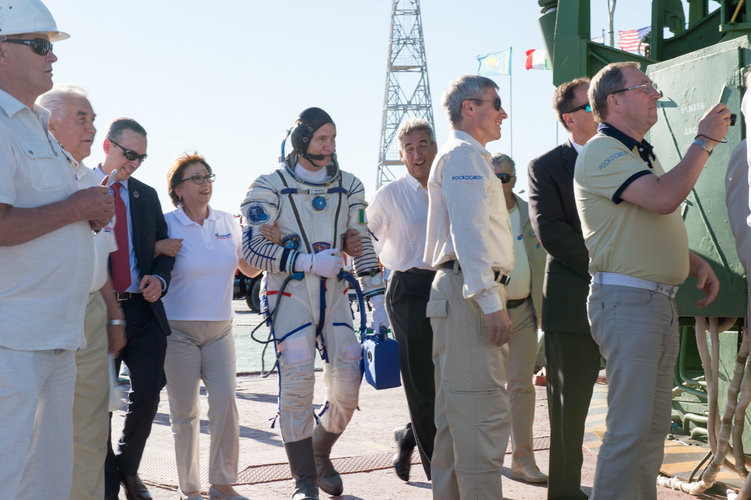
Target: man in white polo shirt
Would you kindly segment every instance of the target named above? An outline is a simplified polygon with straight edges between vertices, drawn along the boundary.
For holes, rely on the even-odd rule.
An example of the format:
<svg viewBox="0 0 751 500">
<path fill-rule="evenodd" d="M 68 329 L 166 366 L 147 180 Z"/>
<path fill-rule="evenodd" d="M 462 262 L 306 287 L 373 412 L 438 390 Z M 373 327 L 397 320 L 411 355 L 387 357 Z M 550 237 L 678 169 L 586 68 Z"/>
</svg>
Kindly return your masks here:
<svg viewBox="0 0 751 500">
<path fill-rule="evenodd" d="M 699 308 L 713 301 L 720 285 L 708 263 L 688 250 L 687 234 L 678 208 L 693 187 L 713 148 L 726 135 L 731 113 L 724 104 L 717 104 L 706 113 L 698 125 L 698 135 L 679 163 L 665 173 L 644 136 L 657 121 L 656 102 L 662 95 L 637 63 L 611 63 L 596 74 L 590 84 L 589 99 L 596 120 L 600 123 L 597 135 L 588 141 L 577 158 L 574 177 L 574 190 L 585 242 L 590 256 L 589 271 L 593 276 L 588 303 L 588 313 L 593 337 L 607 363 L 608 397 L 607 431 L 599 452 L 593 495 L 597 499 L 628 498 L 656 498 L 656 479 L 663 456 L 663 442 L 670 425 L 673 370 L 678 350 L 678 319 L 674 295 L 688 275 L 693 276 L 705 297 L 695 303 Z"/>
<path fill-rule="evenodd" d="M 76 177 L 76 161 L 65 152 L 48 130 L 49 111 L 34 104 L 36 97 L 52 88 L 52 65 L 57 59 L 50 43 L 69 37 L 58 30 L 50 13 L 39 0 L 20 2 L 0 1 L 0 388 L 0 482 L 4 499 L 67 497 L 71 486 L 73 447 L 72 415 L 75 374 L 75 351 L 84 345 L 84 313 L 91 283 L 93 254 L 92 229 L 100 229 L 114 214 L 113 197 L 102 186 L 80 190 Z M 51 283 L 59 288 L 55 293 L 49 292 Z"/>
<path fill-rule="evenodd" d="M 74 441 L 73 480 L 70 497 L 79 500 L 101 500 L 104 496 L 104 460 L 106 456 L 106 442 L 109 432 L 109 395 L 108 350 L 116 357 L 121 348 L 125 345 L 125 323 L 122 310 L 115 297 L 107 265 L 109 254 L 117 249 L 113 231 L 114 219 L 94 235 L 94 257 L 92 264 L 94 275 L 86 308 L 84 327 L 86 347 L 76 351 L 76 376 L 73 423 Z M 82 163 L 89 156 L 96 129 L 94 125 L 95 114 L 84 89 L 74 85 L 58 85 L 37 98 L 37 103 L 50 111 L 49 130 L 78 163 L 76 175 L 82 188 L 97 186 L 101 183 L 99 177 Z"/>
</svg>

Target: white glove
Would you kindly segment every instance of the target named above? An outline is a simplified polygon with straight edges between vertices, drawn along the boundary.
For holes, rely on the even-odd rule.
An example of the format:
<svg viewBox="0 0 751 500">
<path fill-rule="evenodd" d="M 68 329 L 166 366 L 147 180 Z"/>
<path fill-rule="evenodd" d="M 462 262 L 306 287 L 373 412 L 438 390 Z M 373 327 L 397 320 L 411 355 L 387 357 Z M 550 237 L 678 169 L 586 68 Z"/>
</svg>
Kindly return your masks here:
<svg viewBox="0 0 751 500">
<path fill-rule="evenodd" d="M 370 303 L 373 308 L 373 320 L 371 327 L 374 333 L 380 333 L 380 327 L 383 326 L 387 328 L 389 327 L 389 322 L 384 303 L 384 298 L 383 293 L 370 297 Z"/>
<path fill-rule="evenodd" d="M 306 254 L 302 253 L 298 254 L 295 264 L 295 271 L 309 272 L 327 278 L 331 278 L 336 277 L 342 267 L 342 262 L 341 257 L 336 249 L 326 249 L 314 254 Z"/>
</svg>

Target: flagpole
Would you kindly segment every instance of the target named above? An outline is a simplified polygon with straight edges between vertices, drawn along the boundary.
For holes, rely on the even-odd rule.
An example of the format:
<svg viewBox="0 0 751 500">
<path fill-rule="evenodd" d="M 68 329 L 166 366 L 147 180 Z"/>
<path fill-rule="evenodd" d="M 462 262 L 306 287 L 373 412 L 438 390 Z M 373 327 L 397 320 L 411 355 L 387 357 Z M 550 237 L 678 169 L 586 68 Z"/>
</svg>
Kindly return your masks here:
<svg viewBox="0 0 751 500">
<path fill-rule="evenodd" d="M 514 159 L 513 148 L 513 121 L 514 123 L 513 104 L 512 91 L 513 87 L 512 82 L 512 59 L 513 53 L 511 45 L 509 48 L 509 102 L 510 124 L 510 157 Z"/>
</svg>

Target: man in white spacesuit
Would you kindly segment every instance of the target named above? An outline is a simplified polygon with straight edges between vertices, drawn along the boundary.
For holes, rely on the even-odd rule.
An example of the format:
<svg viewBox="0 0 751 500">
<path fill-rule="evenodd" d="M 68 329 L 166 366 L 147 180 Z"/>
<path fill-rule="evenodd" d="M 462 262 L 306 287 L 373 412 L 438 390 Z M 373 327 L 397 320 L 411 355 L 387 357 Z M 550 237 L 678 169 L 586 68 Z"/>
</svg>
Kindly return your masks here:
<svg viewBox="0 0 751 500">
<path fill-rule="evenodd" d="M 360 380 L 361 345 L 353 327 L 347 292 L 348 282 L 339 278 L 342 266 L 343 235 L 354 228 L 359 234 L 358 251 L 353 251 L 354 271 L 364 295 L 374 307 L 374 329 L 389 325 L 383 305 L 384 286 L 365 220 L 365 198 L 363 184 L 352 174 L 339 170 L 335 154 L 336 128 L 330 116 L 319 108 L 308 108 L 301 113 L 289 134 L 294 151 L 285 158 L 282 152 L 283 165 L 278 170 L 260 177 L 251 185 L 241 208 L 247 224 L 243 237 L 243 254 L 249 263 L 267 272 L 265 294 L 279 358 L 280 394 L 279 418 L 283 440 L 296 486 L 292 499 L 318 499 L 318 486 L 328 494 L 339 495 L 343 492 L 342 480 L 329 459 L 331 448 L 348 423 L 357 405 Z M 314 360 L 317 347 L 324 362 L 324 379 L 327 389 L 327 401 L 319 413 L 315 427 L 313 406 Z M 280 246 L 264 238 L 259 227 L 274 222 L 278 224 L 282 239 Z"/>
</svg>

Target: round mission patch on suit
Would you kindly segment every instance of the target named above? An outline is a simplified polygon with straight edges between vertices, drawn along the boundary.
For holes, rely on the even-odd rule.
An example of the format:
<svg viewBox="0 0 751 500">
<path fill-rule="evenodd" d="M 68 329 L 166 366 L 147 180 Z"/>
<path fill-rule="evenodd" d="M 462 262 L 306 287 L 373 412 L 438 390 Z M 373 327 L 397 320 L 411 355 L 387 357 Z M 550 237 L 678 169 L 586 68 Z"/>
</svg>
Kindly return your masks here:
<svg viewBox="0 0 751 500">
<path fill-rule="evenodd" d="M 259 203 L 254 203 L 249 206 L 247 218 L 249 223 L 255 225 L 263 224 L 269 221 L 269 215 Z"/>
</svg>

